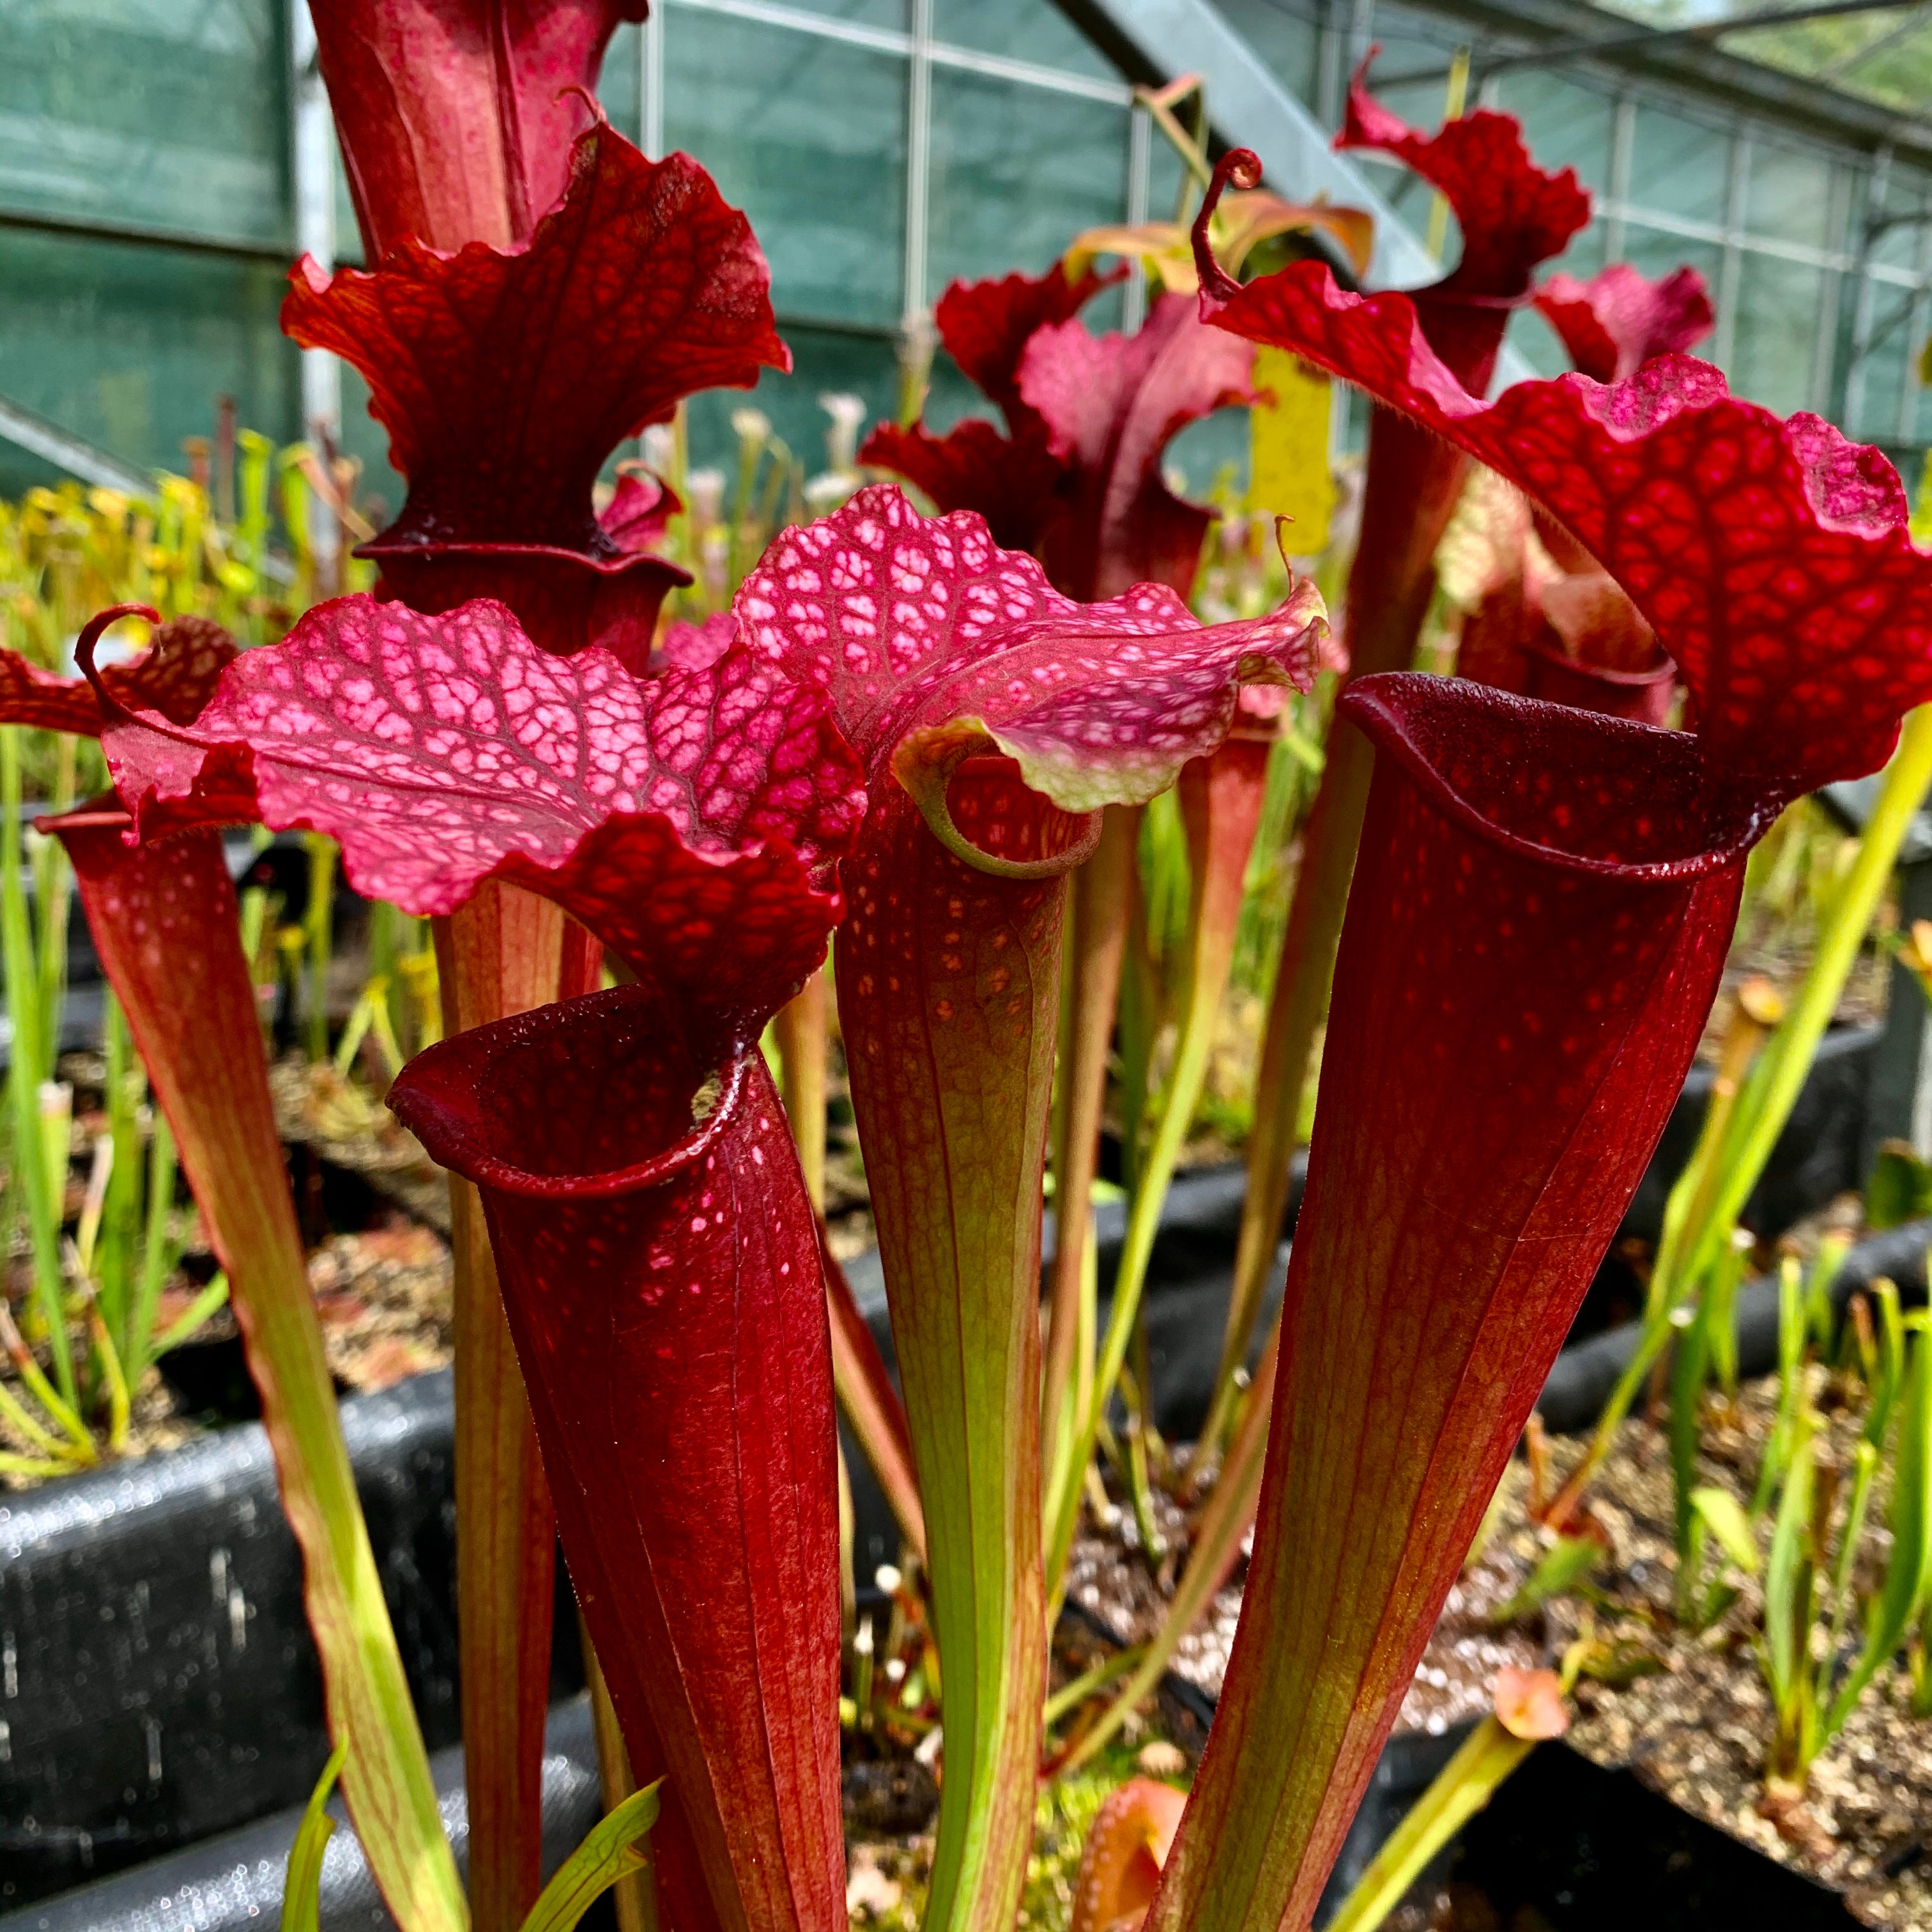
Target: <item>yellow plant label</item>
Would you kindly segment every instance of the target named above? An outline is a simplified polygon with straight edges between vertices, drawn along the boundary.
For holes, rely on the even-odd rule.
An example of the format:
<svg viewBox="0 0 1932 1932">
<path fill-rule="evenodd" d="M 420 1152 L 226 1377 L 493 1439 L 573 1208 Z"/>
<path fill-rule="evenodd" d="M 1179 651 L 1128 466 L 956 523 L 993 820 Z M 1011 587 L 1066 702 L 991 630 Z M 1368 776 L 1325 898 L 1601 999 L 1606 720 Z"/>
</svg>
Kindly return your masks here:
<svg viewBox="0 0 1932 1932">
<path fill-rule="evenodd" d="M 1288 554 L 1300 556 L 1314 556 L 1326 547 L 1336 492 L 1330 461 L 1331 384 L 1328 376 L 1310 368 L 1291 352 L 1264 344 L 1256 350 L 1252 379 L 1256 391 L 1271 392 L 1274 401 L 1257 405 L 1251 412 L 1251 508 L 1294 520 L 1283 538 Z"/>
</svg>

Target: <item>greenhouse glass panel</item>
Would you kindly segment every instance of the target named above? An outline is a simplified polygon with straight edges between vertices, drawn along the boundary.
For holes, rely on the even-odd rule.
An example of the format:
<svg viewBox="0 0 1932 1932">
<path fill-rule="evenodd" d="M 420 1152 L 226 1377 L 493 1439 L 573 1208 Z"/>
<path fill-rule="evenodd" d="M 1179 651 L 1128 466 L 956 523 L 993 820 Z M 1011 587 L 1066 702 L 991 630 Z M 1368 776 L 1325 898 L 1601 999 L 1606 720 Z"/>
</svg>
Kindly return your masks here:
<svg viewBox="0 0 1932 1932">
<path fill-rule="evenodd" d="M 1932 220 L 1932 185 L 1922 176 L 1896 169 L 1892 171 L 1882 194 L 1873 196 L 1866 217 L 1870 225 L 1868 259 L 1873 265 L 1894 268 L 1917 274 L 1925 257 L 1925 242 Z"/>
<path fill-rule="evenodd" d="M 1908 378 L 1908 366 L 1916 346 L 1910 340 L 1911 314 L 1917 297 L 1913 292 L 1888 288 L 1874 290 L 1868 341 L 1864 352 L 1855 362 L 1849 338 L 1846 351 L 1846 397 L 1844 428 L 1856 440 L 1889 443 L 1897 441 Z"/>
<path fill-rule="evenodd" d="M 938 68 L 932 74 L 928 299 L 955 278 L 976 279 L 1021 268 L 1037 272 L 1057 258 L 1081 230 L 1125 217 L 1129 110 L 967 71 Z"/>
<path fill-rule="evenodd" d="M 1727 217 L 1732 135 L 1674 112 L 1640 102 L 1636 108 L 1631 150 L 1629 200 L 1633 206 L 1681 220 L 1722 227 Z"/>
<path fill-rule="evenodd" d="M 1191 216 L 1199 196 L 1198 187 L 1189 182 L 1186 204 L 1183 205 L 1182 190 L 1188 172 L 1177 149 L 1150 118 L 1148 132 L 1149 152 L 1148 206 L 1150 219 L 1166 220 L 1175 218 L 1178 213 Z M 1290 200 L 1296 196 L 1294 184 L 1281 184 L 1280 189 Z"/>
<path fill-rule="evenodd" d="M 667 148 L 688 151 L 712 172 L 727 200 L 746 210 L 772 263 L 774 302 L 782 316 L 883 326 L 897 322 L 902 310 L 907 83 L 904 59 L 829 39 L 682 7 L 669 10 L 665 25 L 664 138 Z"/>
<path fill-rule="evenodd" d="M 626 23 L 617 27 L 608 47 L 597 85 L 598 98 L 614 126 L 628 139 L 642 143 L 642 28 L 637 25 Z"/>
<path fill-rule="evenodd" d="M 1586 280 L 1599 272 L 1606 260 L 1606 236 L 1604 222 L 1593 219 L 1573 237 L 1564 254 L 1540 266 L 1536 272 L 1538 281 L 1553 273 L 1562 272 Z"/>
<path fill-rule="evenodd" d="M 934 0 L 932 33 L 938 41 L 1093 78 L 1118 80 L 1113 66 L 1049 0 Z"/>
<path fill-rule="evenodd" d="M 1182 429 L 1170 443 L 1163 456 L 1162 471 L 1171 482 L 1180 482 L 1180 494 L 1198 502 L 1245 500 L 1249 486 L 1252 434 L 1250 416 L 1245 409 L 1222 409 Z"/>
<path fill-rule="evenodd" d="M 353 489 L 356 502 L 379 529 L 399 514 L 406 494 L 406 483 L 389 464 L 388 431 L 369 412 L 370 391 L 359 372 L 346 363 L 340 365 L 340 412 L 339 437 L 341 452 L 362 466 Z"/>
<path fill-rule="evenodd" d="M 1744 221 L 1748 230 L 1784 242 L 1822 248 L 1829 242 L 1832 169 L 1829 161 L 1814 153 L 1777 146 L 1755 137 L 1751 144 Z"/>
<path fill-rule="evenodd" d="M 1370 75 L 1375 92 L 1384 105 L 1423 131 L 1432 133 L 1444 119 L 1447 100 L 1447 78 L 1432 78 L 1396 85 L 1396 77 L 1406 74 L 1447 70 L 1452 54 L 1462 37 L 1438 17 L 1381 4 L 1373 11 L 1373 38 L 1381 47 Z"/>
<path fill-rule="evenodd" d="M 332 137 L 330 148 L 334 190 L 334 252 L 336 262 L 363 266 L 363 254 L 358 226 L 338 140 Z"/>
<path fill-rule="evenodd" d="M 17 210 L 188 232 L 232 242 L 284 242 L 288 236 L 285 64 L 280 8 L 256 0 L 90 0 L 90 4 L 6 7 L 0 32 L 0 205 Z"/>
<path fill-rule="evenodd" d="M 1540 166 L 1550 171 L 1574 166 L 1582 182 L 1596 195 L 1607 191 L 1610 182 L 1616 106 L 1610 98 L 1556 76 L 1531 71 L 1503 76 L 1497 105 L 1521 121 L 1529 148 Z"/>
<path fill-rule="evenodd" d="M 1572 367 L 1570 357 L 1550 326 L 1536 309 L 1526 308 L 1511 316 L 1506 334 L 1507 343 L 1522 355 L 1536 374 L 1548 376 L 1566 373 Z M 1558 272 L 1586 280 L 1604 266 L 1605 237 L 1602 223 L 1594 220 L 1576 236 L 1562 259 L 1538 272 L 1539 281 Z"/>
<path fill-rule="evenodd" d="M 0 340 L 6 344 L 6 393 L 73 433 L 141 466 L 183 470 L 182 439 L 213 433 L 218 393 L 235 397 L 241 422 L 284 442 L 298 433 L 299 388 L 298 352 L 280 334 L 277 320 L 285 280 L 278 265 L 136 243 L 100 242 L 0 229 Z"/>
<path fill-rule="evenodd" d="M 1006 427 L 1001 411 L 962 372 L 942 348 L 934 357 L 922 417 L 935 433 L 944 434 L 964 418 L 977 417 L 990 421 L 1003 429 Z"/>
<path fill-rule="evenodd" d="M 1738 307 L 1732 330 L 1730 372 L 1733 388 L 1739 393 L 1784 413 L 1812 406 L 1814 369 L 1826 281 L 1823 271 L 1776 257 L 1746 251 L 1739 266 Z"/>
<path fill-rule="evenodd" d="M 1906 392 L 1901 406 L 1906 418 L 1904 436 L 1888 439 L 1894 442 L 1908 442 L 1922 446 L 1932 441 L 1932 401 L 1928 401 L 1928 393 L 1918 380 L 1916 352 L 1907 361 Z M 1910 472 L 1910 488 L 1916 493 L 1918 484 L 1917 459 L 1915 456 Z"/>
<path fill-rule="evenodd" d="M 1419 238 L 1426 236 L 1436 196 L 1430 185 L 1400 163 L 1386 159 L 1372 150 L 1354 152 L 1352 157 L 1402 222 Z M 1460 254 L 1460 227 L 1451 214 L 1448 220 L 1441 259 L 1452 266 Z"/>
</svg>

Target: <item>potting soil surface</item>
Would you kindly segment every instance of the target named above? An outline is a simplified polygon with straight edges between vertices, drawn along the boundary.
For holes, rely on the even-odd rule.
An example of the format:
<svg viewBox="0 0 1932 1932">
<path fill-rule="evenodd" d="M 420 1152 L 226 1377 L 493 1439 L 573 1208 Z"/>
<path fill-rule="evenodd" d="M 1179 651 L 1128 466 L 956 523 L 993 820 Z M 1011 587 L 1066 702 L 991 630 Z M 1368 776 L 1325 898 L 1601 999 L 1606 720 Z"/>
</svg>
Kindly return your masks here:
<svg viewBox="0 0 1932 1932">
<path fill-rule="evenodd" d="M 387 1226 L 334 1237 L 309 1258 L 309 1277 L 322 1325 L 330 1368 L 338 1382 L 362 1392 L 386 1388 L 411 1376 L 448 1364 L 453 1359 L 452 1264 L 448 1246 L 438 1232 L 398 1215 Z"/>
<path fill-rule="evenodd" d="M 299 1054 L 290 1054 L 270 1067 L 269 1082 L 279 1135 L 290 1145 L 308 1147 L 324 1160 L 358 1176 L 413 1218 L 447 1236 L 451 1226 L 446 1176 L 429 1160 L 421 1145 L 361 1084 L 343 1078 L 328 1062 L 312 1064 Z"/>
<path fill-rule="evenodd" d="M 1520 1457 L 1512 1465 L 1481 1554 L 1460 1579 L 1404 1703 L 1396 1732 L 1436 1734 L 1486 1714 L 1498 1667 L 1554 1664 L 1585 1628 L 1646 1670 L 1618 1686 L 1586 1679 L 1577 1688 L 1569 1746 L 1606 1768 L 1625 1768 L 1687 1813 L 1840 1893 L 1858 1922 L 1892 1932 L 1932 1932 L 1932 1723 L 1910 1716 L 1906 1675 L 1896 1666 L 1882 1671 L 1838 1738 L 1816 1760 L 1807 1800 L 1796 1808 L 1768 1800 L 1763 1778 L 1772 1714 L 1754 1646 L 1762 1614 L 1762 1592 L 1749 1580 L 1723 1620 L 1702 1637 L 1677 1631 L 1671 1612 L 1675 1583 L 1674 1495 L 1664 1436 L 1642 1420 L 1627 1423 L 1590 1496 L 1610 1551 L 1590 1582 L 1591 1600 L 1563 1597 L 1505 1628 L 1492 1628 L 1490 1616 L 1531 1575 L 1552 1539 L 1529 1520 L 1528 1474 Z M 1146 1562 L 1132 1510 L 1117 1504 L 1114 1518 L 1076 1542 L 1068 1599 L 1121 1644 L 1143 1641 L 1156 1627 L 1178 1558 Z M 1748 1502 L 1778 1396 L 1774 1378 L 1742 1388 L 1734 1406 L 1713 1400 L 1700 1478 Z M 1239 1613 L 1242 1578 L 1239 1570 L 1175 1653 L 1174 1673 L 1212 1696 L 1219 1692 Z M 1862 1424 L 1814 1369 L 1814 1394 L 1826 1412 L 1824 1452 L 1848 1468 Z M 1874 1489 L 1856 1572 L 1861 1594 L 1877 1588 L 1889 1544 L 1882 1489 Z M 1156 1490 L 1156 1526 L 1175 1552 L 1185 1537 L 1183 1513 Z M 1552 1444 L 1550 1480 L 1559 1481 L 1582 1453 L 1580 1441 Z"/>
<path fill-rule="evenodd" d="M 333 1236 L 309 1257 L 309 1273 L 330 1370 L 340 1387 L 362 1393 L 386 1388 L 412 1375 L 448 1365 L 452 1358 L 451 1264 L 448 1244 L 439 1233 L 398 1213 L 362 1232 Z M 203 1430 L 208 1419 L 185 1412 L 161 1370 L 151 1367 L 134 1394 L 125 1454 L 134 1456 L 178 1447 Z M 157 1323 L 164 1328 L 185 1312 L 196 1292 L 196 1284 L 178 1275 L 163 1292 Z M 225 1306 L 201 1327 L 190 1346 L 219 1345 L 236 1334 L 235 1317 Z M 0 1361 L 0 1383 L 17 1397 L 22 1394 L 12 1364 Z M 0 1474 L 0 1490 L 33 1487 L 32 1479 Z M 19 1450 L 31 1445 L 13 1442 L 0 1426 L 0 1444 Z"/>
<path fill-rule="evenodd" d="M 1521 1628 L 1492 1629 L 1489 1616 L 1513 1594 L 1521 1580 L 1521 1565 L 1505 1559 L 1471 1565 L 1454 1589 L 1402 1708 L 1396 1731 L 1436 1736 L 1488 1713 L 1495 1673 L 1506 1664 L 1532 1669 L 1543 1660 L 1538 1637 Z M 1176 1563 L 1174 1553 L 1152 1567 L 1142 1557 L 1138 1526 L 1131 1509 L 1115 1503 L 1113 1522 L 1076 1538 L 1070 1562 L 1067 1598 L 1124 1646 L 1144 1642 L 1154 1635 L 1161 1621 Z M 1174 1673 L 1214 1699 L 1219 1696 L 1239 1616 L 1245 1565 L 1252 1539 L 1244 1539 L 1242 1561 L 1234 1576 L 1178 1646 L 1171 1667 Z M 1164 1491 L 1154 1496 L 1155 1521 L 1172 1553 L 1184 1548 L 1184 1513 Z"/>
</svg>

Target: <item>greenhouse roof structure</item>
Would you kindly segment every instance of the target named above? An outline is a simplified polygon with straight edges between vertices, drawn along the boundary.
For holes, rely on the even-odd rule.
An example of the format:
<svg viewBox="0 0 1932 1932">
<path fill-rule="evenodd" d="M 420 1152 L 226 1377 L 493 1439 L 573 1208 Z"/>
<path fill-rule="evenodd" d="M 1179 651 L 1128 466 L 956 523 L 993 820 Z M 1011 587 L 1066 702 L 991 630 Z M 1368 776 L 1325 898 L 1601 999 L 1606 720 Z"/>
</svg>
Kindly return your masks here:
<svg viewBox="0 0 1932 1932">
<path fill-rule="evenodd" d="M 1742 392 L 1781 410 L 1817 409 L 1915 472 L 1932 429 L 1916 364 L 1932 325 L 1932 124 L 1917 110 L 1920 50 L 1932 50 L 1932 4 L 1892 4 L 1748 26 L 1701 0 L 1630 0 L 1622 14 L 1574 0 L 660 0 L 649 22 L 619 32 L 601 86 L 612 120 L 653 152 L 691 151 L 750 214 L 772 256 L 776 304 L 798 370 L 762 384 L 758 400 L 794 447 L 814 448 L 822 391 L 854 390 L 884 413 L 897 394 L 894 342 L 950 280 L 1043 266 L 1082 228 L 1171 209 L 1182 170 L 1132 88 L 1201 72 L 1214 138 L 1256 146 L 1282 192 L 1370 206 L 1381 222 L 1373 281 L 1401 285 L 1429 276 L 1429 196 L 1400 170 L 1329 150 L 1350 66 L 1378 43 L 1380 91 L 1397 112 L 1432 126 L 1466 56 L 1471 98 L 1517 113 L 1545 164 L 1575 166 L 1597 206 L 1561 267 L 1583 274 L 1616 258 L 1654 274 L 1688 261 L 1710 281 L 1720 320 L 1709 351 Z M 284 274 L 297 251 L 352 260 L 356 235 L 310 59 L 304 0 L 212 0 L 161 9 L 133 0 L 26 0 L 8 11 L 9 58 L 0 64 L 0 491 L 60 470 L 56 442 L 117 468 L 180 467 L 182 439 L 208 430 L 217 393 L 236 397 L 242 419 L 284 442 L 331 417 L 378 495 L 395 488 L 353 375 L 299 356 L 276 327 Z M 1561 366 L 1553 338 L 1528 314 L 1515 320 L 1504 376 Z M 737 394 L 703 398 L 692 414 L 694 444 L 723 451 Z M 934 372 L 936 412 L 968 407 L 966 386 L 944 365 Z"/>
</svg>

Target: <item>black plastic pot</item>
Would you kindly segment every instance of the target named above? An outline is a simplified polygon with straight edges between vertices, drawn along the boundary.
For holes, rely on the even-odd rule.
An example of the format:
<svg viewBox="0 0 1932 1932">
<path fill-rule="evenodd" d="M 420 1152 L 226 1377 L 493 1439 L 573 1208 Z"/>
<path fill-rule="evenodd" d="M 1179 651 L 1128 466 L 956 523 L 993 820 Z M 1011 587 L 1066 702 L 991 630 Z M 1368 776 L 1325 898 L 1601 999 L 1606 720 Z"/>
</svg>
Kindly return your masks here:
<svg viewBox="0 0 1932 1932">
<path fill-rule="evenodd" d="M 302 1812 L 296 1806 L 118 1876 L 76 1888 L 42 1905 L 0 1917 L 4 1932 L 251 1932 L 279 1918 L 287 1858 Z M 588 1700 L 582 1695 L 553 1708 L 548 1724 L 543 1776 L 543 1870 L 548 1877 L 602 1814 Z M 338 1795 L 328 1808 L 339 1824 L 325 1852 L 320 1888 L 320 1932 L 376 1932 L 392 1928 Z M 460 1748 L 439 1752 L 432 1762 L 443 1821 L 460 1866 L 466 1870 L 468 1843 Z M 580 1922 L 593 1932 L 615 1923 L 607 1900 Z"/>
<path fill-rule="evenodd" d="M 1857 1922 L 1839 1895 L 1685 1813 L 1627 1772 L 1605 1771 L 1559 1743 L 1540 1745 L 1464 1829 L 1447 1875 L 1480 1892 L 1495 1912 L 1498 1925 L 1550 1927 L 1555 1932 L 1852 1932 Z"/>
<path fill-rule="evenodd" d="M 327 1754 L 319 1666 L 302 1608 L 298 1556 L 280 1509 L 266 1436 L 258 1424 L 232 1427 L 174 1450 L 0 1499 L 0 1910 L 40 1898 L 304 1801 Z M 388 1602 L 426 1736 L 433 1750 L 458 1736 L 451 1378 L 443 1371 L 341 1404 L 344 1427 Z M 574 1622 L 565 1597 L 553 1666 L 554 1694 L 581 1688 Z"/>
</svg>

